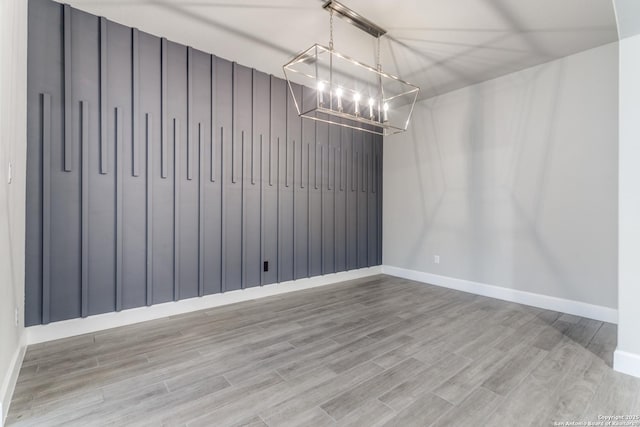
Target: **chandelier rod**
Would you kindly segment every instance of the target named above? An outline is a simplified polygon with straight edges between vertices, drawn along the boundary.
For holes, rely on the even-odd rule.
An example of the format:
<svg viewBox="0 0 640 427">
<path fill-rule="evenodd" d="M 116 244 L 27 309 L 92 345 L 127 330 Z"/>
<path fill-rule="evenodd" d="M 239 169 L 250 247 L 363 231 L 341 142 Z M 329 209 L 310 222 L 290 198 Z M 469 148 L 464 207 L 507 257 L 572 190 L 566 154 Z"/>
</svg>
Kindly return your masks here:
<svg viewBox="0 0 640 427">
<path fill-rule="evenodd" d="M 332 51 L 334 47 L 333 36 L 333 17 L 334 13 L 332 8 L 330 11 L 330 34 L 329 47 Z"/>
<path fill-rule="evenodd" d="M 329 59 L 330 63 L 330 67 L 329 68 L 330 74 L 329 76 L 330 82 L 329 86 L 330 90 L 333 90 L 333 52 L 334 48 L 333 33 L 333 20 L 334 12 L 332 8 L 329 12 L 330 12 L 330 43 L 329 45 L 331 52 Z M 330 95 L 330 106 L 333 110 L 333 96 Z"/>
</svg>

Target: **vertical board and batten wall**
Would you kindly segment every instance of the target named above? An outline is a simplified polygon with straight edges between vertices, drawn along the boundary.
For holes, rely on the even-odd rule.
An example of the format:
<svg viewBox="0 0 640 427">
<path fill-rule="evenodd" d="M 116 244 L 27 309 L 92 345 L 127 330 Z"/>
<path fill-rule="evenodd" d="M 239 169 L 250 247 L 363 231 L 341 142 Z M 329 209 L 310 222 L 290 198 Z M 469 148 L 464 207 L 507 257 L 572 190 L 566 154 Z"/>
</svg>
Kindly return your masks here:
<svg viewBox="0 0 640 427">
<path fill-rule="evenodd" d="M 28 135 L 26 261 L 26 325 L 35 325 L 381 264 L 381 195 L 382 137 L 298 118 L 286 81 L 185 46 L 132 29 L 49 0 L 29 0 L 28 91 Z M 294 85 L 292 90 L 307 94 L 305 102 L 312 102 L 310 89 Z"/>
</svg>

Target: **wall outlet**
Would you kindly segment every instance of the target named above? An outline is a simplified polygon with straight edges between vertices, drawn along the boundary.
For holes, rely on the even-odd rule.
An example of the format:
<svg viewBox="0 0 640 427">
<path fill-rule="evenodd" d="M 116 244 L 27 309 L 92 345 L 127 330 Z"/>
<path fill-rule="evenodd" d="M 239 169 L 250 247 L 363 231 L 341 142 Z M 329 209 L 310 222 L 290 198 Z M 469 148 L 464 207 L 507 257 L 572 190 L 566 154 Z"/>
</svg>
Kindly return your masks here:
<svg viewBox="0 0 640 427">
<path fill-rule="evenodd" d="M 19 311 L 17 307 L 16 307 L 14 311 L 14 318 L 15 326 L 18 326 L 19 324 Z"/>
<path fill-rule="evenodd" d="M 11 184 L 12 180 L 12 163 L 10 162 L 8 163 L 7 180 L 8 184 Z"/>
<path fill-rule="evenodd" d="M 434 262 L 435 264 L 439 264 L 440 262 L 440 256 L 438 255 L 434 255 Z"/>
<path fill-rule="evenodd" d="M 269 270 L 269 261 L 264 261 L 263 264 L 263 272 L 268 272 Z"/>
</svg>

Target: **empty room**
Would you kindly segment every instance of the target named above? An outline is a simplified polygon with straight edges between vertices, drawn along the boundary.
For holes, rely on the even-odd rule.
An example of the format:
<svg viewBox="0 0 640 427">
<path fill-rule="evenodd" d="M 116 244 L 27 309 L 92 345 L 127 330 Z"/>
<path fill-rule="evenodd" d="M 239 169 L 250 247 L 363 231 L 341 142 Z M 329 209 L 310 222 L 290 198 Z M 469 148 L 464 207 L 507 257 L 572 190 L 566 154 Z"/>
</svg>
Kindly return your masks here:
<svg viewBox="0 0 640 427">
<path fill-rule="evenodd" d="M 363 426 L 640 426 L 640 4 L 637 0 L 369 0 L 1 0 L 0 5 L 0 426 Z"/>
</svg>

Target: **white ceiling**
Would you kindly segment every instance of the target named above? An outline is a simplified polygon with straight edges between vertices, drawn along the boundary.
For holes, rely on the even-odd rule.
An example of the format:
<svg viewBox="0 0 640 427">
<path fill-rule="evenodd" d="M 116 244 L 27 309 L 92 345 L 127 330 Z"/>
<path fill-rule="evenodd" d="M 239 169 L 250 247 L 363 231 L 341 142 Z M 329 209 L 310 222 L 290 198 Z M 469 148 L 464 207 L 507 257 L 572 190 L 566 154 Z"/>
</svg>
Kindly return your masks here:
<svg viewBox="0 0 640 427">
<path fill-rule="evenodd" d="M 385 70 L 421 87 L 421 98 L 426 98 L 617 40 L 616 20 L 612 0 L 343 0 L 341 2 L 389 31 L 382 41 L 382 63 Z M 174 41 L 185 44 L 283 78 L 282 65 L 296 53 L 318 42 L 328 45 L 329 13 L 322 9 L 323 0 L 229 0 L 225 1 L 169 0 L 65 0 L 72 6 Z M 371 65 L 375 63 L 375 46 L 373 38 L 336 17 L 334 23 L 335 49 Z"/>
</svg>

